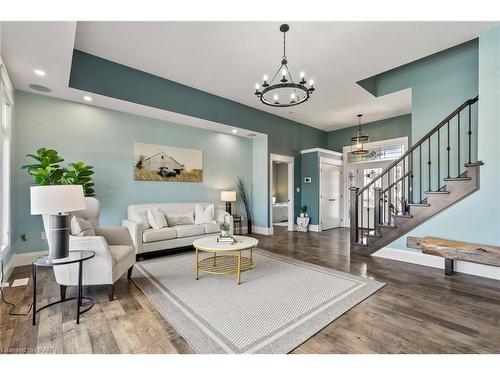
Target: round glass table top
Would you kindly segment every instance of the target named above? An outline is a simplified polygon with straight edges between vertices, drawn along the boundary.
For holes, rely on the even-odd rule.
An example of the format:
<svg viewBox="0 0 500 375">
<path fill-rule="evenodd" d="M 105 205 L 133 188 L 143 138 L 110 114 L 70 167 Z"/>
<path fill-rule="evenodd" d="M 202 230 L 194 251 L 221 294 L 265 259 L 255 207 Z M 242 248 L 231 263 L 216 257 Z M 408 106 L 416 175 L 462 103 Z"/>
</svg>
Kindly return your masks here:
<svg viewBox="0 0 500 375">
<path fill-rule="evenodd" d="M 75 250 L 69 252 L 69 256 L 64 258 L 57 259 L 53 259 L 49 257 L 49 255 L 39 257 L 34 260 L 33 264 L 37 266 L 47 267 L 51 267 L 57 265 L 61 265 L 75 263 L 93 258 L 95 256 L 95 252 L 90 250 Z"/>
</svg>

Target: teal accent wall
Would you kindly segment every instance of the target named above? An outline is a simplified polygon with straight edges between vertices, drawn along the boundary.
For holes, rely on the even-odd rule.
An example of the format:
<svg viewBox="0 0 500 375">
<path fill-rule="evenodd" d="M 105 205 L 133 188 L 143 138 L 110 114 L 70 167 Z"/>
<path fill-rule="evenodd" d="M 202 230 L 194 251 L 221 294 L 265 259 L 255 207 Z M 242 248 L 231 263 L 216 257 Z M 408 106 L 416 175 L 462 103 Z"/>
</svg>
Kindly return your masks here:
<svg viewBox="0 0 500 375">
<path fill-rule="evenodd" d="M 69 86 L 78 89 L 148 106 L 259 132 L 268 135 L 268 152 L 295 157 L 295 187 L 300 187 L 300 150 L 318 147 L 326 148 L 327 142 L 326 132 L 215 95 L 123 65 L 78 50 L 74 50 Z M 295 211 L 298 213 L 301 196 L 295 189 Z M 249 88 L 249 95 L 254 95 Z"/>
<path fill-rule="evenodd" d="M 411 145 L 411 127 L 412 123 L 411 114 L 404 115 L 382 120 L 364 124 L 362 126 L 363 131 L 370 137 L 370 142 L 402 137 L 408 137 L 409 143 Z M 339 152 L 343 152 L 343 147 L 352 145 L 351 138 L 356 134 L 357 126 L 350 127 L 328 132 L 327 139 L 327 145 L 328 149 Z"/>
<path fill-rule="evenodd" d="M 157 120 L 43 96 L 17 91 L 15 99 L 12 178 L 13 249 L 18 252 L 41 251 L 49 246 L 39 238 L 43 229 L 41 216 L 30 216 L 29 187 L 33 181 L 20 167 L 30 161 L 24 156 L 42 146 L 57 149 L 69 161 L 83 161 L 95 167 L 96 194 L 102 205 L 101 222 L 102 226 L 119 226 L 126 215 L 127 205 L 134 203 L 189 201 L 211 201 L 223 206 L 220 200 L 220 190 L 234 189 L 234 179 L 240 176 L 251 183 L 253 162 L 253 140 L 245 138 Z M 204 183 L 142 182 L 133 180 L 133 147 L 135 141 L 203 150 Z M 264 136 L 260 142 L 266 146 L 259 157 L 267 160 L 267 141 Z M 20 233 L 28 234 L 28 242 L 20 241 Z M 242 213 L 242 207 L 237 205 L 236 209 Z M 267 168 L 263 173 L 267 176 Z"/>
<path fill-rule="evenodd" d="M 313 152 L 309 153 L 301 154 L 301 167 L 302 171 L 301 192 L 301 206 L 306 205 L 308 214 L 310 215 L 310 224 L 315 225 L 319 225 L 319 170 L 320 166 L 319 161 L 319 152 Z M 304 177 L 311 177 L 311 183 L 304 183 Z"/>
<path fill-rule="evenodd" d="M 475 152 L 479 160 L 485 161 L 485 165 L 481 169 L 481 187 L 479 191 L 436 216 L 408 234 L 408 236 L 435 236 L 464 241 L 496 245 L 500 243 L 500 224 L 498 194 L 499 189 L 498 166 L 500 162 L 498 147 L 500 87 L 499 83 L 500 59 L 500 27 L 481 33 L 479 38 L 363 81 L 359 83 L 375 95 L 380 96 L 411 87 L 412 91 L 412 142 L 414 143 L 459 105 L 479 93 L 478 114 L 478 122 L 473 125 L 478 127 L 478 137 L 474 140 Z M 406 236 L 387 246 L 395 248 L 406 249 Z"/>
</svg>

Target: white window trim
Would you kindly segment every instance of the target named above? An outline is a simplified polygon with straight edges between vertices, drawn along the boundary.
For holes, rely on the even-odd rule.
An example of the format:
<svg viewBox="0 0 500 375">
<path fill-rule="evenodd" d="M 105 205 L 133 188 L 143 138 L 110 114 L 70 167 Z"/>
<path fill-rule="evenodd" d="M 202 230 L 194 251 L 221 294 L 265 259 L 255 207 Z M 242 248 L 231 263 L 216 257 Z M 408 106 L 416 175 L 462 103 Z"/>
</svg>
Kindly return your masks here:
<svg viewBox="0 0 500 375">
<path fill-rule="evenodd" d="M 0 243 L 0 258 L 3 258 L 10 249 L 11 245 L 11 184 L 10 180 L 11 176 L 11 152 L 12 148 L 11 144 L 12 124 L 12 113 L 14 102 L 13 87 L 9 78 L 1 56 L 0 57 L 0 105 L 2 105 L 3 100 L 6 100 L 10 108 L 10 109 L 7 121 L 7 127 L 4 134 L 6 136 L 7 142 L 5 149 L 1 148 L 3 153 L 1 162 L 4 163 L 2 170 L 3 175 L 2 182 L 4 185 L 2 191 L 3 195 L 2 199 L 4 203 L 3 206 L 3 212 L 0 212 L 2 216 L 2 226 L 5 231 L 1 235 L 0 240 L 2 240 L 5 232 L 6 242 Z M 1 109 L 0 111 L 0 116 L 3 116 Z M 0 131 L 4 132 L 1 128 Z"/>
</svg>

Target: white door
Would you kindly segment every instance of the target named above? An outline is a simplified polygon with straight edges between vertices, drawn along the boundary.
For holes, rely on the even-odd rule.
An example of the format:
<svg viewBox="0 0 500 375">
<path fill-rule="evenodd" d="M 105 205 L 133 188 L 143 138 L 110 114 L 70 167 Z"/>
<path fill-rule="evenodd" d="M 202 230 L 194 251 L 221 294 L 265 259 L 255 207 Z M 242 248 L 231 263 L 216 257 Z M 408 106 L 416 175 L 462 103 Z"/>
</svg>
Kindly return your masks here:
<svg viewBox="0 0 500 375">
<path fill-rule="evenodd" d="M 325 163 L 321 163 L 320 176 L 320 210 L 321 230 L 324 230 L 339 227 L 341 226 L 341 181 L 342 167 Z"/>
</svg>

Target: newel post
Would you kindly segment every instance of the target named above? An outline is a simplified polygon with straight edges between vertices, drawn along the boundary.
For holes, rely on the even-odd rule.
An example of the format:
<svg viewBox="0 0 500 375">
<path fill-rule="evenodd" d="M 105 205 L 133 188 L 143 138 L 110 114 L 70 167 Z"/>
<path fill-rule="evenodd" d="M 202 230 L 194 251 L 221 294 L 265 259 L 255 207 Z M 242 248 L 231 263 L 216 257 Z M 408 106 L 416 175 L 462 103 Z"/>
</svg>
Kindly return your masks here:
<svg viewBox="0 0 500 375">
<path fill-rule="evenodd" d="M 351 245 L 358 242 L 358 203 L 357 194 L 360 188 L 354 187 L 349 187 L 350 195 L 350 241 Z"/>
</svg>

